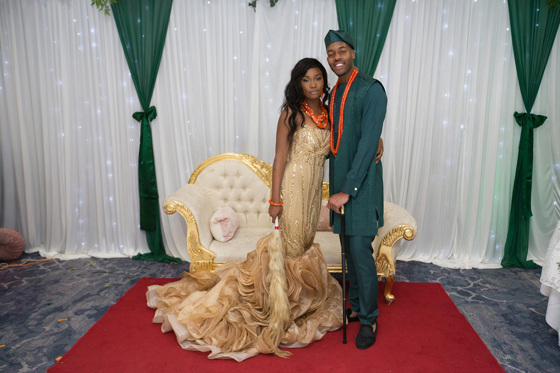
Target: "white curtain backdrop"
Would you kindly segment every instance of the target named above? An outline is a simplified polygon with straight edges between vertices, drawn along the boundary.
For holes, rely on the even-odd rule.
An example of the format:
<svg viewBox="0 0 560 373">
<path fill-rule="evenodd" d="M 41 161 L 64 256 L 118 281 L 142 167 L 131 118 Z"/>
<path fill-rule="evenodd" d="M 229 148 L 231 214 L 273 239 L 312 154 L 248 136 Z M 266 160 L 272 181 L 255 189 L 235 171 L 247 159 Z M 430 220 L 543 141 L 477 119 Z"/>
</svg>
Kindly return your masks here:
<svg viewBox="0 0 560 373">
<path fill-rule="evenodd" d="M 398 1 L 384 50 L 375 76 L 387 84 L 389 106 L 384 135 L 387 152 L 384 161 L 386 199 L 406 207 L 417 219 L 419 230 L 414 243 L 404 245 L 400 258 L 433 262 L 444 266 L 477 267 L 494 266 L 501 261 L 507 234 L 512 191 L 521 129 L 514 120 L 513 112 L 525 112 L 518 84 L 512 45 L 507 1 L 431 1 Z M 552 139 L 560 134 L 558 105 L 554 104 L 560 85 L 560 80 L 554 78 L 558 70 L 559 49 L 556 41 L 533 112 L 549 116 L 544 125 L 535 131 L 535 150 L 533 194 L 533 217 L 531 223 L 531 258 L 542 263 L 551 234 L 560 214 L 557 206 L 559 187 L 557 179 L 559 154 L 552 151 Z"/>
<path fill-rule="evenodd" d="M 2 179 L 0 186 L 0 226 L 16 229 L 27 239 L 27 252 L 40 251 L 43 256 L 66 258 L 83 256 L 124 257 L 149 251 L 139 224 L 137 163 L 140 128 L 131 115 L 140 108 L 113 19 L 100 13 L 86 0 L 0 0 L 0 163 Z M 385 199 L 407 208 L 418 221 L 418 237 L 404 245 L 398 260 L 418 260 L 451 267 L 499 267 L 506 239 L 520 128 L 513 119 L 514 111 L 524 112 L 514 62 L 506 1 L 398 0 L 376 76 L 386 86 L 389 102 L 383 137 L 385 142 L 384 169 Z M 284 90 L 291 68 L 301 57 L 316 57 L 326 65 L 323 37 L 329 28 L 338 29 L 334 0 L 281 0 L 271 9 L 267 1 L 259 1 L 256 11 L 243 0 L 175 0 L 152 103 L 159 113 L 152 125 L 156 168 L 160 201 L 187 182 L 194 168 L 207 157 L 224 152 L 250 153 L 270 163 L 273 159 L 275 129 Z M 549 117 L 543 126 L 535 130 L 533 209 L 529 258 L 542 264 L 552 232 L 560 216 L 560 150 L 554 139 L 560 138 L 560 106 L 555 104 L 560 92 L 560 50 L 556 40 L 533 111 Z M 185 248 L 186 225 L 179 215 L 168 216 L 161 210 L 163 234 L 168 253 L 188 260 Z M 335 84 L 335 75 L 329 74 L 330 85 Z"/>
</svg>

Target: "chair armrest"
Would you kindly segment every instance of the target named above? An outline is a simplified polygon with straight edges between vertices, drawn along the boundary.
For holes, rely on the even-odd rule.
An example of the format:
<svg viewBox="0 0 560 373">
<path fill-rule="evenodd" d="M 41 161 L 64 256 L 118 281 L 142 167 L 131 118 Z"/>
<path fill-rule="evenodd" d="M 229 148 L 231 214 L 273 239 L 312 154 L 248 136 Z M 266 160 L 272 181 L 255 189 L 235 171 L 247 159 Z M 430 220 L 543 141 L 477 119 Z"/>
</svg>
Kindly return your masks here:
<svg viewBox="0 0 560 373">
<path fill-rule="evenodd" d="M 212 265 L 215 254 L 208 249 L 213 239 L 209 225 L 212 214 L 212 210 L 210 201 L 203 189 L 193 184 L 187 184 L 166 198 L 164 202 L 164 209 L 167 214 L 171 214 L 178 212 L 182 215 L 186 222 L 187 226 L 187 236 L 186 241 L 187 251 L 191 261 L 191 272 L 200 269 L 204 269 L 208 264 L 208 269 L 212 269 Z M 193 263 L 198 263 L 194 267 Z"/>
<path fill-rule="evenodd" d="M 396 269 L 396 259 L 402 243 L 401 238 L 409 241 L 415 238 L 417 226 L 416 221 L 408 211 L 400 206 L 388 202 L 384 202 L 384 226 L 378 229 L 378 233 L 372 244 L 377 268 L 378 278 L 385 278 L 386 281 L 384 293 L 385 301 L 388 305 L 394 300 L 394 296 L 391 294 L 392 286 L 394 282 Z"/>
<path fill-rule="evenodd" d="M 401 237 L 409 241 L 415 238 L 417 227 L 416 221 L 414 218 L 406 209 L 393 203 L 385 202 L 384 205 L 384 225 L 378 229 L 378 233 L 374 240 L 372 245 L 374 250 L 374 254 L 376 258 L 381 254 L 379 250 L 382 245 L 387 246 L 392 248 L 391 260 L 396 260 L 402 241 L 398 242 Z"/>
</svg>

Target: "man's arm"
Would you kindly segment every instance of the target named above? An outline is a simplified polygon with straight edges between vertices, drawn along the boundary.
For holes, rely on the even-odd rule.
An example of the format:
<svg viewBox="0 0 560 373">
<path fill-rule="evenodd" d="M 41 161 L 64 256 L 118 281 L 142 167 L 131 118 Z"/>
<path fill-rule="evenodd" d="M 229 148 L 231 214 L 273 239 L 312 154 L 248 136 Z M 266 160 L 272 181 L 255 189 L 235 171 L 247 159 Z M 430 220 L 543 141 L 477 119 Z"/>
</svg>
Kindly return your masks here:
<svg viewBox="0 0 560 373">
<path fill-rule="evenodd" d="M 353 160 L 351 168 L 347 174 L 344 182 L 341 191 L 346 193 L 352 196 L 356 196 L 367 173 L 375 159 L 378 147 L 376 146 L 379 142 L 385 117 L 387 104 L 387 97 L 385 92 L 380 83 L 376 83 L 371 86 L 366 95 L 361 125 L 361 135 L 356 154 Z"/>
<path fill-rule="evenodd" d="M 387 97 L 383 88 L 379 82 L 370 87 L 366 95 L 364 102 L 364 109 L 361 124 L 361 137 L 358 146 L 357 152 L 355 156 L 350 170 L 347 174 L 340 192 L 330 197 L 327 206 L 329 208 L 337 213 L 340 213 L 340 207 L 346 203 L 351 196 L 356 196 L 363 181 L 372 163 L 375 159 L 381 145 L 379 145 L 382 128 L 386 113 Z M 378 144 L 378 146 L 372 146 L 372 144 Z"/>
</svg>

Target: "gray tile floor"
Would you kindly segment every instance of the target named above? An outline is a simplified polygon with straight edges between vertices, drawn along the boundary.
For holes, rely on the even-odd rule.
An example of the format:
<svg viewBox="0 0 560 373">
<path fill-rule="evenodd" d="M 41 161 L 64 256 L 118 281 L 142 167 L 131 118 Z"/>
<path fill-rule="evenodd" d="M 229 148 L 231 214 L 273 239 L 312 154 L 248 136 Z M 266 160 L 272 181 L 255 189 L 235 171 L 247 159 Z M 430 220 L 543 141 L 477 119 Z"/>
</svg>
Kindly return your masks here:
<svg viewBox="0 0 560 373">
<path fill-rule="evenodd" d="M 21 267 L 12 267 L 0 270 L 0 347 L 0 372 L 44 372 L 56 362 L 56 358 L 65 354 L 108 309 L 131 287 L 142 277 L 180 277 L 181 272 L 188 268 L 188 263 L 171 264 L 124 259 L 101 259 L 91 258 L 68 261 L 55 260 Z M 398 262 L 397 281 L 423 282 L 440 282 L 463 314 L 464 314 L 506 372 L 560 372 L 560 350 L 557 333 L 547 325 L 544 318 L 547 300 L 539 291 L 540 269 L 526 270 L 522 269 L 470 270 L 445 269 L 431 264 L 416 262 Z M 10 264 L 44 259 L 36 254 L 26 254 Z"/>
</svg>

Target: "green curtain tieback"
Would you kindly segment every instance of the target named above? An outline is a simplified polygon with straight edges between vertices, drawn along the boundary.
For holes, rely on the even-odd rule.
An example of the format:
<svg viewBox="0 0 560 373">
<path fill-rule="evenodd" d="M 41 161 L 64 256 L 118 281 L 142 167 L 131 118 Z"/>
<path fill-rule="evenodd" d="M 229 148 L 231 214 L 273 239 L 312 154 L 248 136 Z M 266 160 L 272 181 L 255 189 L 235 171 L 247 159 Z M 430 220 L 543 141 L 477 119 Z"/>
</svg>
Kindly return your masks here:
<svg viewBox="0 0 560 373">
<path fill-rule="evenodd" d="M 139 193 L 140 203 L 140 225 L 142 230 L 149 231 L 155 230 L 158 223 L 156 218 L 158 211 L 158 192 L 157 185 L 150 124 L 157 116 L 157 112 L 155 106 L 151 106 L 146 112 L 135 112 L 132 117 L 141 123 L 140 147 L 139 151 L 138 166 Z"/>
<path fill-rule="evenodd" d="M 157 116 L 157 112 L 155 106 L 151 106 L 146 112 L 136 112 L 133 114 L 133 118 L 139 122 L 141 122 L 144 118 L 148 120 L 150 122 L 154 120 Z"/>
<path fill-rule="evenodd" d="M 544 123 L 547 118 L 546 116 L 534 114 L 525 113 L 521 113 L 515 112 L 514 115 L 517 123 L 522 127 L 526 127 L 534 129 L 540 127 Z"/>
<path fill-rule="evenodd" d="M 519 153 L 516 174 L 520 173 L 516 176 L 516 180 L 519 176 L 519 181 L 515 181 L 520 183 L 523 214 L 526 220 L 532 216 L 531 199 L 532 182 L 533 160 L 533 129 L 540 127 L 548 117 L 545 116 L 527 113 L 521 113 L 515 112 L 514 115 L 516 121 L 522 128 L 519 145 Z"/>
</svg>

